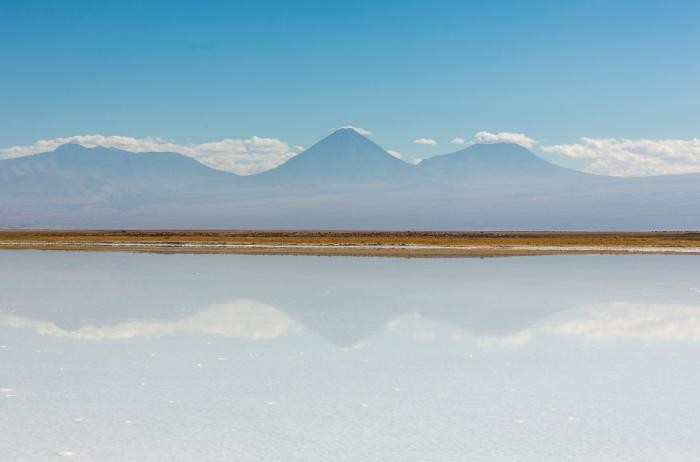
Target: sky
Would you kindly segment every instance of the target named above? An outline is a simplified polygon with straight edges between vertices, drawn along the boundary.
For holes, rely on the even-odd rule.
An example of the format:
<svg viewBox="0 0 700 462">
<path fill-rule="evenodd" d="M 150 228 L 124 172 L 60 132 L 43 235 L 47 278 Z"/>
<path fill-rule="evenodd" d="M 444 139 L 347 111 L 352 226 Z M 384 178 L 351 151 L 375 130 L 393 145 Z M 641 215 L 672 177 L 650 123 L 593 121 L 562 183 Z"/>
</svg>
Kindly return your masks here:
<svg viewBox="0 0 700 462">
<path fill-rule="evenodd" d="M 458 150 L 474 142 L 508 141 L 521 143 L 548 160 L 597 173 L 620 175 L 643 175 L 700 171 L 700 5 L 695 1 L 393 1 L 190 1 L 1 1 L 0 14 L 0 158 L 30 154 L 65 140 L 79 140 L 135 149 L 168 148 L 194 156 L 215 167 L 250 174 L 282 162 L 341 126 L 354 126 L 395 155 L 409 162 Z"/>
</svg>

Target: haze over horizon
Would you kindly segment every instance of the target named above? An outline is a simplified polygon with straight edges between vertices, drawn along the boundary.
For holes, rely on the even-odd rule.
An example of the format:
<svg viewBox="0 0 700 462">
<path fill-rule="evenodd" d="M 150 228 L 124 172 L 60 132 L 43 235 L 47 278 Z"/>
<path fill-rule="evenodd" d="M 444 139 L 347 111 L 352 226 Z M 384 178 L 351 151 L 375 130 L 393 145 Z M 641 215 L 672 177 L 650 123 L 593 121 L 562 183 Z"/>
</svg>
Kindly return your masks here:
<svg viewBox="0 0 700 462">
<path fill-rule="evenodd" d="M 136 153 L 105 147 L 86 148 L 78 144 L 65 144 L 49 152 L 0 161 L 0 209 L 3 228 L 129 228 L 346 229 L 403 229 L 652 230 L 695 229 L 700 221 L 700 174 L 668 175 L 633 178 L 621 178 L 586 173 L 553 165 L 515 142 L 474 144 L 454 153 L 430 158 L 416 165 L 403 162 L 352 127 L 336 130 L 304 151 L 272 169 L 244 177 L 208 167 L 184 155 L 170 152 Z"/>
<path fill-rule="evenodd" d="M 53 140 L 44 140 L 34 146 L 32 150 L 17 147 L 11 148 L 5 158 L 0 158 L 0 161 L 28 157 L 41 154 L 46 155 L 63 150 L 69 149 L 73 146 L 86 149 L 105 148 L 135 154 L 149 155 L 167 153 L 173 153 L 192 158 L 201 164 L 215 170 L 232 173 L 238 176 L 253 176 L 275 170 L 305 152 L 318 150 L 318 146 L 340 137 L 349 132 L 359 135 L 352 139 L 364 139 L 376 148 L 376 152 L 389 155 L 401 162 L 393 162 L 393 168 L 401 170 L 402 163 L 415 166 L 427 161 L 445 159 L 466 149 L 486 145 L 511 145 L 516 146 L 549 164 L 560 165 L 535 150 L 532 141 L 517 134 L 480 132 L 471 140 L 458 143 L 451 147 L 449 152 L 441 153 L 426 158 L 409 161 L 399 153 L 390 149 L 386 149 L 370 140 L 371 132 L 352 126 L 344 126 L 330 130 L 326 136 L 312 144 L 307 150 L 300 146 L 295 146 L 293 151 L 280 158 L 276 162 L 256 163 L 254 154 L 238 162 L 222 162 L 221 157 L 228 156 L 230 147 L 221 146 L 218 159 L 216 155 L 208 156 L 199 154 L 195 149 L 155 140 L 144 145 L 136 144 L 129 137 L 109 137 L 87 136 L 70 137 Z M 603 176 L 653 176 L 676 175 L 695 172 L 676 171 L 631 175 L 618 175 L 602 172 L 591 172 L 570 165 L 569 170 Z M 509 168 L 507 159 L 502 158 L 493 160 L 500 169 L 505 170 Z M 352 157 L 362 152 L 362 149 L 355 150 L 355 146 L 347 146 L 347 156 Z M 323 163 L 330 159 L 322 154 L 308 157 L 316 157 L 310 162 Z M 255 137 L 257 141 L 262 144 L 271 141 Z M 307 160 L 307 168 L 313 168 Z"/>
</svg>

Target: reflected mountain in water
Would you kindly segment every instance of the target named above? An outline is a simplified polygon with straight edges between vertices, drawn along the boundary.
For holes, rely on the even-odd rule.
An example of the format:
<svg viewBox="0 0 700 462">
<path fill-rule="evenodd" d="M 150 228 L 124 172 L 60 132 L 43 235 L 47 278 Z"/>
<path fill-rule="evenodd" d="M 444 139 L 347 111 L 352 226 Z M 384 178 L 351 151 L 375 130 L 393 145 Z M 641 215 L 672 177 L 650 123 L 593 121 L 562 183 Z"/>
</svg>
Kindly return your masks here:
<svg viewBox="0 0 700 462">
<path fill-rule="evenodd" d="M 641 340 L 700 341 L 700 306 L 652 304 L 621 302 L 614 302 L 569 310 L 538 320 L 519 331 L 500 333 L 471 331 L 480 347 L 516 347 L 529 343 L 535 334 L 548 333 L 580 338 L 588 341 L 611 340 Z M 273 307 L 248 300 L 239 300 L 227 304 L 206 308 L 192 316 L 177 320 L 155 320 L 129 321 L 119 324 L 99 327 L 91 325 L 82 326 L 74 330 L 63 329 L 53 322 L 0 313 L 0 327 L 29 329 L 40 335 L 49 335 L 80 340 L 115 340 L 158 336 L 179 333 L 199 333 L 244 338 L 254 340 L 274 338 L 285 334 L 299 325 L 281 311 Z M 340 347 L 357 348 L 367 345 L 367 338 L 356 338 L 359 333 L 341 329 L 334 329 L 339 336 L 331 336 L 327 330 L 318 332 Z M 393 329 L 405 322 L 404 316 L 392 320 L 376 330 Z M 434 332 L 419 332 L 414 334 L 415 340 L 433 340 Z M 367 332 L 366 337 L 373 333 Z"/>
<path fill-rule="evenodd" d="M 498 259 L 407 260 L 403 259 L 323 257 L 59 253 L 20 251 L 3 254 L 6 264 L 0 265 L 0 286 L 13 290 L 0 290 L 0 325 L 29 328 L 36 332 L 80 339 L 114 339 L 191 332 L 257 339 L 273 338 L 301 325 L 343 348 L 358 346 L 374 334 L 413 313 L 475 335 L 481 345 L 516 345 L 529 342 L 533 325 L 551 333 L 565 333 L 587 338 L 604 338 L 608 335 L 635 338 L 660 338 L 663 332 L 682 332 L 679 338 L 696 339 L 700 330 L 700 294 L 692 290 L 698 277 L 692 260 L 685 257 L 656 256 L 526 257 Z"/>
</svg>

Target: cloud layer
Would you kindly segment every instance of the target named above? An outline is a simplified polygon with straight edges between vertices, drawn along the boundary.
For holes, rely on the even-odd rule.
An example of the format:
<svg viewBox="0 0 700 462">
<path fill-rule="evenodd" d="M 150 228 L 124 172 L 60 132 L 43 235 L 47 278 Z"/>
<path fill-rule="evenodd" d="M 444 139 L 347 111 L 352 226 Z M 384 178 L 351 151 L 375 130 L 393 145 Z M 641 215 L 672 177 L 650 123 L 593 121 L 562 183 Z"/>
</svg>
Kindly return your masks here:
<svg viewBox="0 0 700 462">
<path fill-rule="evenodd" d="M 655 140 L 645 139 L 636 140 L 612 138 L 598 138 L 582 137 L 577 144 L 542 145 L 536 140 L 522 133 L 480 131 L 466 144 L 483 143 L 511 143 L 518 144 L 528 149 L 536 149 L 544 153 L 555 154 L 574 159 L 582 159 L 591 162 L 583 169 L 590 173 L 623 177 L 691 173 L 700 173 L 700 139 L 695 138 L 687 140 L 671 139 L 659 139 Z M 454 138 L 452 144 L 464 144 L 462 138 Z"/>
<path fill-rule="evenodd" d="M 593 138 L 583 137 L 578 144 L 564 144 L 540 147 L 543 152 L 562 155 L 572 158 L 592 160 L 585 170 L 592 173 L 619 176 L 641 176 L 700 172 L 700 139 L 695 138 L 688 140 L 669 139 L 649 140 L 645 139 L 637 140 L 610 138 Z"/>
<path fill-rule="evenodd" d="M 183 332 L 192 332 L 221 335 L 228 337 L 242 337 L 256 340 L 276 337 L 285 333 L 293 327 L 293 322 L 283 313 L 272 306 L 249 300 L 242 299 L 228 303 L 211 306 L 189 317 L 173 321 L 134 321 L 108 326 L 83 326 L 76 330 L 65 330 L 50 322 L 11 315 L 0 314 L 0 326 L 15 328 L 27 328 L 39 334 L 83 340 L 114 340 L 138 337 L 150 337 Z"/>
<path fill-rule="evenodd" d="M 696 306 L 665 304 L 644 304 L 619 302 L 588 306 L 583 311 L 583 316 L 567 320 L 557 324 L 544 326 L 543 330 L 547 332 L 577 337 L 587 340 L 655 340 L 678 341 L 700 341 L 700 306 Z"/>
<path fill-rule="evenodd" d="M 254 136 L 247 139 L 225 139 L 218 141 L 196 144 L 182 145 L 154 137 L 140 138 L 121 136 L 81 135 L 40 140 L 31 145 L 0 149 L 0 158 L 13 158 L 51 151 L 66 143 L 75 143 L 88 147 L 111 147 L 137 153 L 150 152 L 176 152 L 193 158 L 210 167 L 245 175 L 261 172 L 280 165 L 303 150 L 301 146 L 292 146 L 278 139 Z"/>
<path fill-rule="evenodd" d="M 700 173 L 700 139 L 644 139 L 636 140 L 612 138 L 598 138 L 582 137 L 574 144 L 541 145 L 535 140 L 522 133 L 479 131 L 470 141 L 459 137 L 452 139 L 451 144 L 467 146 L 476 143 L 515 143 L 529 149 L 573 159 L 581 159 L 589 162 L 584 170 L 590 173 L 617 176 L 644 176 L 668 174 Z M 151 152 L 176 152 L 193 158 L 210 167 L 243 175 L 258 173 L 280 165 L 302 151 L 303 147 L 291 145 L 278 139 L 254 136 L 246 139 L 231 138 L 198 144 L 180 144 L 155 137 L 140 138 L 124 136 L 95 135 L 79 135 L 40 140 L 33 144 L 0 149 L 0 159 L 16 158 L 54 150 L 62 144 L 75 143 L 88 147 L 111 147 L 138 153 Z M 432 146 L 437 145 L 437 140 L 430 138 L 414 139 L 413 144 Z M 351 128 L 364 135 L 372 134 L 367 130 L 351 125 L 337 128 Z M 398 158 L 403 158 L 397 151 L 389 150 L 390 154 Z"/>
<path fill-rule="evenodd" d="M 485 144 L 504 143 L 508 143 L 517 144 L 529 149 L 533 148 L 538 142 L 522 133 L 504 132 L 493 133 L 486 131 L 480 131 L 474 135 L 473 142 Z"/>
</svg>

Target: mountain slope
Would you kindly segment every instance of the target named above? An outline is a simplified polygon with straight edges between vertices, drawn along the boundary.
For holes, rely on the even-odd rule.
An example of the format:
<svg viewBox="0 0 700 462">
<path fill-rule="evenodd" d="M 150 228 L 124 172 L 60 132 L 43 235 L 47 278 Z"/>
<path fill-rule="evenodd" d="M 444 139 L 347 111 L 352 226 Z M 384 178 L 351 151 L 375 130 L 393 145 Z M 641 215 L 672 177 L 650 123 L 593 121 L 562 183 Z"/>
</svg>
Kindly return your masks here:
<svg viewBox="0 0 700 462">
<path fill-rule="evenodd" d="M 512 179 L 518 177 L 522 179 L 529 178 L 545 179 L 558 177 L 563 178 L 590 176 L 586 174 L 554 165 L 540 158 L 525 148 L 516 144 L 496 143 L 494 144 L 475 144 L 454 153 L 432 157 L 421 162 L 417 167 L 423 172 L 433 174 L 445 175 L 451 178 L 456 178 L 460 177 L 472 180 L 483 178 L 491 180 L 495 177 Z"/>
<path fill-rule="evenodd" d="M 189 158 L 173 153 L 133 153 L 103 148 L 90 149 L 68 144 L 51 153 L 0 161 L 0 227 L 147 228 L 195 228 L 442 229 L 603 230 L 700 229 L 700 175 L 677 175 L 641 178 L 617 178 L 586 174 L 551 165 L 520 146 L 497 144 L 472 146 L 459 152 L 429 159 L 416 167 L 394 158 L 374 143 L 352 130 L 338 130 L 278 168 L 261 174 L 242 177 L 208 168 Z"/>
<path fill-rule="evenodd" d="M 177 192 L 186 193 L 196 193 L 199 188 L 218 188 L 226 184 L 232 184 L 238 179 L 236 175 L 211 169 L 188 157 L 174 153 L 133 153 L 111 148 L 88 148 L 75 144 L 66 144 L 51 152 L 0 161 L 0 191 L 5 197 L 38 198 L 50 198 L 55 201 L 61 198 L 67 198 L 93 200 L 121 194 L 138 195 L 163 195 Z"/>
<path fill-rule="evenodd" d="M 385 181 L 412 172 L 414 167 L 392 156 L 378 145 L 352 129 L 339 129 L 283 164 L 273 169 L 255 176 L 256 180 L 288 182 L 297 182 L 320 181 L 325 183 L 334 182 Z"/>
</svg>

